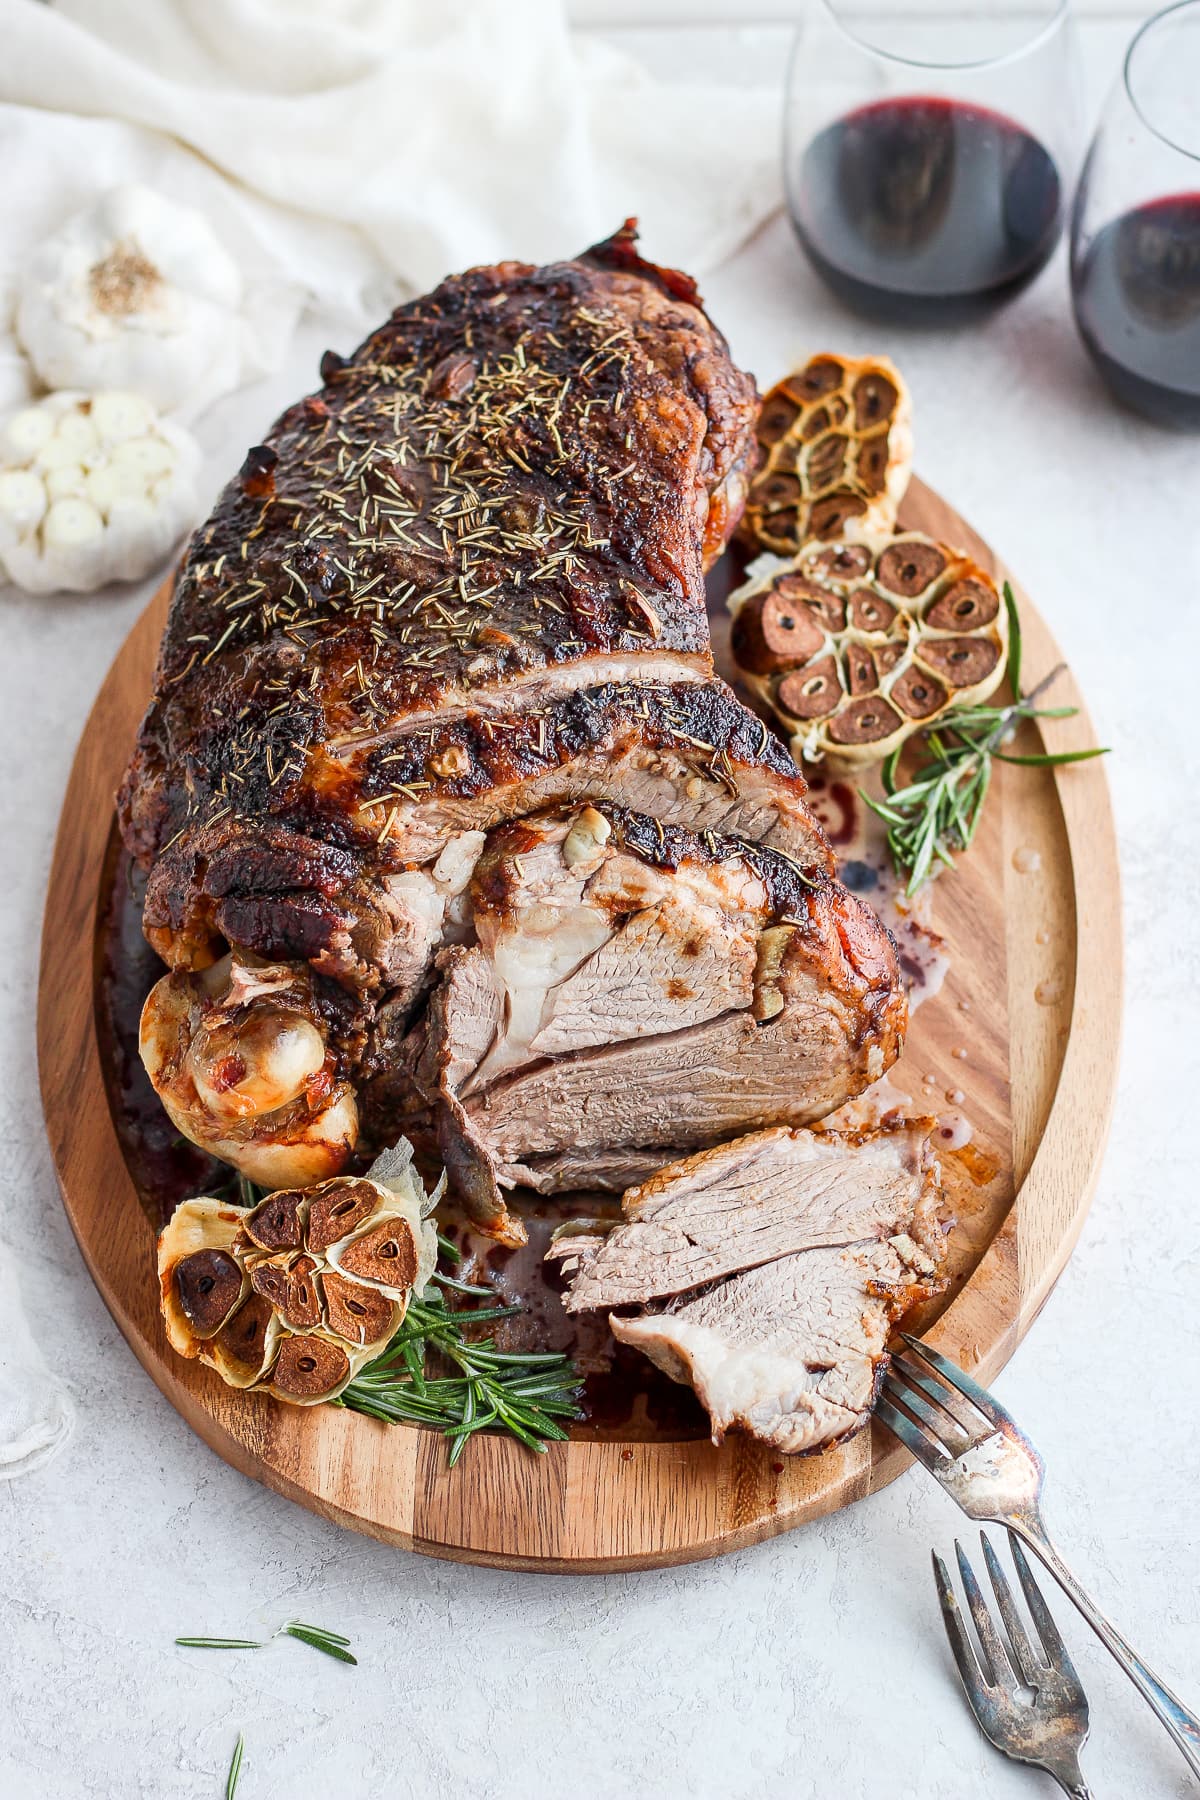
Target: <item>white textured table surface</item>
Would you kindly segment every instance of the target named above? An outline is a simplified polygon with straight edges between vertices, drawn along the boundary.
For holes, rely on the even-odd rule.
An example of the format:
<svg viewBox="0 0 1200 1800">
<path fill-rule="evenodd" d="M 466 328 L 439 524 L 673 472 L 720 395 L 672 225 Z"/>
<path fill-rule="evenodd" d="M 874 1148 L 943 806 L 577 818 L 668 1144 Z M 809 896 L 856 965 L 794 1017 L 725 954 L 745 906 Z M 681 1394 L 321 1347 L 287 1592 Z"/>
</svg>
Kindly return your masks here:
<svg viewBox="0 0 1200 1800">
<path fill-rule="evenodd" d="M 0 778 L 5 883 L 0 898 L 0 1191 L 4 1234 L 24 1245 L 31 1322 L 78 1398 L 81 1424 L 70 1448 L 43 1473 L 0 1487 L 0 1790 L 5 1800 L 217 1796 L 239 1728 L 248 1740 L 241 1800 L 297 1800 L 346 1793 L 492 1800 L 569 1793 L 667 1800 L 945 1800 L 1048 1792 L 1049 1780 L 1004 1763 L 979 1735 L 957 1691 L 929 1580 L 929 1546 L 948 1550 L 961 1518 L 919 1471 L 844 1514 L 753 1551 L 691 1569 L 602 1579 L 525 1577 L 427 1561 L 339 1532 L 231 1471 L 194 1438 L 131 1357 L 85 1273 L 57 1200 L 40 1119 L 33 1048 L 37 945 L 52 838 L 70 758 L 90 701 L 145 593 L 41 603 L 0 592 L 0 703 L 10 746 Z M 1083 1239 L 1060 1285 L 996 1388 L 1049 1456 L 1051 1518 L 1084 1579 L 1164 1677 L 1200 1701 L 1200 1322 L 1200 1203 L 1188 1118 L 1200 1087 L 1196 675 L 1200 653 L 1200 441 L 1172 439 L 1113 411 L 1094 382 L 1070 327 L 1062 252 L 1031 291 L 983 329 L 926 336 L 868 330 L 835 311 L 779 221 L 705 289 L 738 357 L 767 379 L 808 348 L 887 349 L 901 362 L 915 393 L 919 469 L 1008 557 L 1064 643 L 1107 742 L 1124 859 L 1129 1002 L 1122 1078 L 1110 1152 Z M 1089 1764 L 1097 1794 L 1143 1800 L 1191 1792 L 1177 1754 L 1064 1604 L 1058 1609 L 1094 1706 Z M 311 382 L 324 333 L 306 327 L 286 371 L 203 422 L 213 490 L 267 419 Z M 262 1632 L 295 1613 L 352 1634 L 362 1665 L 350 1672 L 291 1642 L 243 1657 L 176 1650 L 177 1632 Z M 720 65 L 771 66 L 783 39 L 700 32 L 688 52 Z M 1107 79 L 1126 27 L 1095 23 L 1084 34 L 1093 88 Z"/>
</svg>

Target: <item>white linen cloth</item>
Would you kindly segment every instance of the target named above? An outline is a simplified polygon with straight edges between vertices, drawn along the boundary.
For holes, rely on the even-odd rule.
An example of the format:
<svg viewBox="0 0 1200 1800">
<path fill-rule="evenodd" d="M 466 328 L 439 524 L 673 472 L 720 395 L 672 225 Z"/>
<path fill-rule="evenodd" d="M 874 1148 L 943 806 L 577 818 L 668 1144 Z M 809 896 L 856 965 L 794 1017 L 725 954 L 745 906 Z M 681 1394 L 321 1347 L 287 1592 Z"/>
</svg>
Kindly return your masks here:
<svg viewBox="0 0 1200 1800">
<path fill-rule="evenodd" d="M 0 0 L 0 155 L 8 175 L 0 244 L 0 282 L 11 281 L 25 251 L 90 197 L 121 182 L 142 181 L 206 211 L 253 284 L 255 349 L 247 373 L 276 366 L 300 308 L 312 302 L 364 326 L 405 295 L 423 291 L 451 271 L 507 257 L 543 262 L 574 254 L 636 213 L 650 258 L 701 273 L 731 252 L 779 203 L 779 97 L 769 90 L 654 81 L 636 60 L 597 39 L 570 33 L 558 0 L 117 0 Z M 0 405 L 18 394 L 22 368 L 0 348 Z"/>
<path fill-rule="evenodd" d="M 62 1383 L 51 1373 L 30 1332 L 20 1303 L 14 1258 L 9 1247 L 0 1240 L 0 1481 L 34 1471 L 56 1454 L 71 1434 L 75 1420 L 74 1406 Z"/>
<path fill-rule="evenodd" d="M 568 31 L 561 0 L 57 0 L 0 0 L 0 157 L 7 177 L 0 226 L 0 412 L 26 398 L 33 386 L 11 330 L 11 289 L 30 248 L 108 188 L 139 181 L 207 214 L 247 279 L 245 378 L 279 366 L 297 318 L 307 305 L 345 321 L 346 348 L 398 300 L 472 264 L 512 257 L 539 262 L 570 256 L 638 214 L 650 258 L 702 273 L 733 250 L 778 205 L 778 96 L 769 90 L 654 81 L 629 55 Z M 0 1478 L 37 1468 L 68 1439 L 73 1406 L 37 1350 L 21 1312 L 14 1267 L 0 1244 Z"/>
</svg>

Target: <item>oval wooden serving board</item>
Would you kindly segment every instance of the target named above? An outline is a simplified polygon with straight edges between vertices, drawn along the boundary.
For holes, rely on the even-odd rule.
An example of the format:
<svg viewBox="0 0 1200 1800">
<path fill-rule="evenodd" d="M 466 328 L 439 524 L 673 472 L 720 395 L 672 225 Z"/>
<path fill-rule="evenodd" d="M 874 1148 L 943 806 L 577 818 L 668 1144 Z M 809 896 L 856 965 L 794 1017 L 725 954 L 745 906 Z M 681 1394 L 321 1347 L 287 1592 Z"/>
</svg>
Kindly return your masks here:
<svg viewBox="0 0 1200 1800">
<path fill-rule="evenodd" d="M 448 1471 L 443 1439 L 422 1429 L 383 1425 L 339 1408 L 296 1409 L 226 1388 L 212 1371 L 174 1356 L 165 1343 L 157 1306 L 153 1235 L 122 1156 L 107 1100 L 95 1021 L 97 919 L 112 833 L 112 799 L 148 694 L 169 591 L 163 587 L 130 635 L 102 687 L 75 758 L 56 845 L 43 938 L 39 1014 L 40 1071 L 48 1129 L 68 1215 L 94 1280 L 136 1355 L 186 1421 L 233 1466 L 326 1517 L 407 1549 L 513 1568 L 594 1572 L 682 1563 L 750 1544 L 863 1497 L 900 1474 L 908 1458 L 881 1427 L 818 1457 L 787 1460 L 737 1434 L 718 1448 L 706 1441 L 616 1440 L 586 1433 L 537 1457 L 503 1436 L 474 1438 L 457 1468 Z M 1116 845 L 1102 760 L 1056 770 L 1000 768 L 974 849 L 935 889 L 934 923 L 948 941 L 952 969 L 941 993 L 920 1008 L 893 1083 L 929 1111 L 929 1095 L 961 1089 L 973 1141 L 943 1160 L 955 1212 L 954 1287 L 928 1338 L 987 1382 L 997 1373 L 1035 1317 L 1070 1254 L 1086 1211 L 1106 1137 L 1117 1067 L 1122 958 Z M 955 543 L 1001 574 L 1000 562 L 945 502 L 914 480 L 902 521 Z M 1029 599 L 1021 597 L 1027 689 L 1061 660 L 1055 644 Z M 1078 717 L 1041 728 L 1047 748 L 1083 747 L 1094 739 L 1069 671 L 1056 684 L 1054 703 L 1080 706 Z"/>
</svg>

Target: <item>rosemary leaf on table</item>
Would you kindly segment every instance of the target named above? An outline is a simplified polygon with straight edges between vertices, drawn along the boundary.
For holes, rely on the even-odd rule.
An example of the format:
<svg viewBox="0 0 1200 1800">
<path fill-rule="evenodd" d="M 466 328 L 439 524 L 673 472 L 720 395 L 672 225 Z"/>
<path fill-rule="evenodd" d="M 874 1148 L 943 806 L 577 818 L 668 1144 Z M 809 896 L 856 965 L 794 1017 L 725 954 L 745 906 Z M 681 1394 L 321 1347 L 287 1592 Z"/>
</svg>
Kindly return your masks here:
<svg viewBox="0 0 1200 1800">
<path fill-rule="evenodd" d="M 1076 707 L 1040 708 L 1036 703 L 1062 671 L 1061 663 L 1027 695 L 1021 692 L 1022 643 L 1019 616 L 1010 585 L 1006 581 L 1003 591 L 1010 627 L 1007 671 L 1015 700 L 1002 707 L 974 706 L 953 709 L 922 735 L 931 754 L 904 787 L 897 786 L 900 747 L 882 765 L 883 796 L 878 800 L 860 789 L 861 798 L 888 826 L 887 840 L 897 872 L 908 875 L 907 894 L 911 897 L 940 865 L 952 866 L 954 854 L 968 849 L 976 833 L 996 761 L 1043 767 L 1083 761 L 1108 753 L 1106 747 L 1029 755 L 1012 754 L 1001 748 L 1022 721 L 1075 716 Z"/>
<path fill-rule="evenodd" d="M 405 1319 L 385 1351 L 357 1374 L 335 1403 L 388 1423 L 421 1423 L 441 1431 L 448 1439 L 450 1466 L 456 1464 L 471 1434 L 490 1428 L 505 1430 L 533 1451 L 544 1453 L 548 1441 L 565 1439 L 568 1434 L 561 1421 L 580 1417 L 581 1379 L 567 1356 L 554 1352 L 502 1351 L 491 1336 L 467 1336 L 482 1327 L 517 1315 L 521 1307 L 498 1305 L 464 1309 L 450 1308 L 441 1294 L 427 1290 L 423 1299 L 410 1301 Z M 492 1292 L 439 1274 L 432 1279 L 460 1293 L 482 1298 Z M 433 1376 L 426 1371 L 427 1355 L 431 1351 L 456 1373 Z"/>
<path fill-rule="evenodd" d="M 349 1650 L 351 1639 L 324 1628 L 291 1619 L 271 1634 L 270 1642 L 281 1636 L 292 1637 L 345 1663 L 357 1666 L 357 1659 Z M 228 1637 L 181 1636 L 175 1639 L 176 1644 L 183 1647 L 226 1650 L 266 1648 L 266 1642 Z"/>
<path fill-rule="evenodd" d="M 309 1625 L 292 1619 L 277 1631 L 274 1636 L 286 1635 L 298 1640 L 344 1663 L 357 1666 L 357 1659 L 349 1649 L 351 1639 L 317 1626 Z"/>
<path fill-rule="evenodd" d="M 234 1750 L 228 1775 L 225 1793 L 225 1800 L 234 1800 L 241 1770 L 244 1752 L 244 1735 L 240 1731 Z"/>
</svg>

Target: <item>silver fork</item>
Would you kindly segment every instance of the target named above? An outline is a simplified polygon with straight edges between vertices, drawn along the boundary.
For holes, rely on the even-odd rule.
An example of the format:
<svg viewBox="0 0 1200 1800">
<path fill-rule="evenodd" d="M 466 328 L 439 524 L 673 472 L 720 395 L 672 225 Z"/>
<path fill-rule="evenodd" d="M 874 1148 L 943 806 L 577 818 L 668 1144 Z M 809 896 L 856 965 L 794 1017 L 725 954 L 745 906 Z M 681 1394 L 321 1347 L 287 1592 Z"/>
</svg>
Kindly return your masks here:
<svg viewBox="0 0 1200 1800">
<path fill-rule="evenodd" d="M 1151 1672 L 1084 1591 L 1049 1538 L 1040 1508 L 1045 1466 L 1037 1450 L 993 1396 L 947 1358 L 908 1334 L 902 1334 L 909 1353 L 893 1357 L 876 1414 L 973 1520 L 1003 1525 L 1040 1558 L 1126 1673 L 1177 1744 L 1193 1774 L 1200 1778 L 1200 1720 Z"/>
<path fill-rule="evenodd" d="M 984 1533 L 979 1536 L 1008 1642 L 999 1634 L 970 1563 L 957 1539 L 955 1547 L 959 1570 L 983 1655 L 980 1659 L 970 1641 L 945 1564 L 935 1551 L 933 1557 L 934 1574 L 947 1635 L 972 1710 L 989 1740 L 1008 1757 L 1046 1769 L 1073 1800 L 1092 1800 L 1077 1759 L 1090 1727 L 1087 1700 L 1072 1663 L 1019 1544 L 1010 1532 L 1013 1559 L 1044 1654 L 1035 1652 L 994 1549 Z M 1022 1687 L 1033 1691 L 1027 1700 L 1020 1692 Z"/>
</svg>

